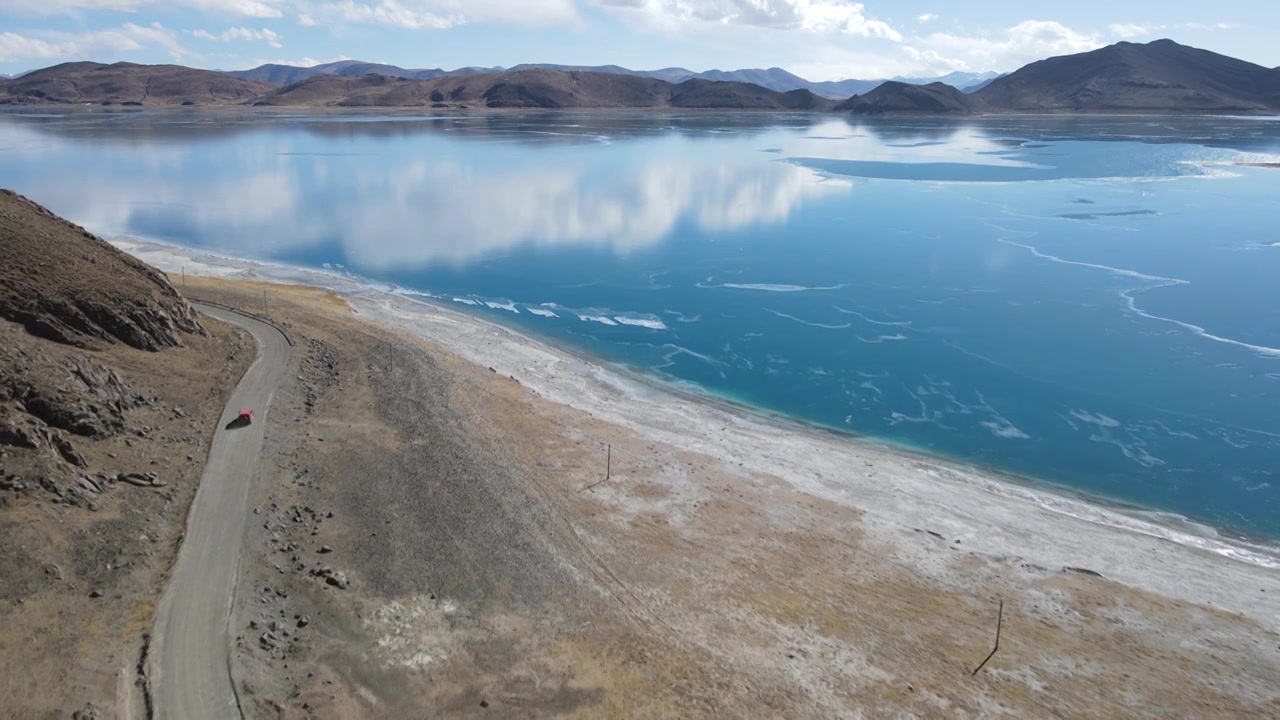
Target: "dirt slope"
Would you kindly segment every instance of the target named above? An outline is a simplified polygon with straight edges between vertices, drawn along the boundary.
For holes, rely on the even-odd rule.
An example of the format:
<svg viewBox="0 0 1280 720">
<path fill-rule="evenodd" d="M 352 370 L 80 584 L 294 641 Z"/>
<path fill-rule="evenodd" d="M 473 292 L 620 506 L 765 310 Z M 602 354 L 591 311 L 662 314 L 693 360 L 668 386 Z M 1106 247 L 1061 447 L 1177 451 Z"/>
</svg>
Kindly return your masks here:
<svg viewBox="0 0 1280 720">
<path fill-rule="evenodd" d="M 7 190 L 0 190 L 0 317 L 23 325 L 31 334 L 63 343 L 86 347 L 94 341 L 121 342 L 136 348 L 153 351 L 182 344 L 182 334 L 204 333 L 191 308 L 161 273 L 130 257 L 82 229 L 59 218 L 43 208 Z"/>
</svg>

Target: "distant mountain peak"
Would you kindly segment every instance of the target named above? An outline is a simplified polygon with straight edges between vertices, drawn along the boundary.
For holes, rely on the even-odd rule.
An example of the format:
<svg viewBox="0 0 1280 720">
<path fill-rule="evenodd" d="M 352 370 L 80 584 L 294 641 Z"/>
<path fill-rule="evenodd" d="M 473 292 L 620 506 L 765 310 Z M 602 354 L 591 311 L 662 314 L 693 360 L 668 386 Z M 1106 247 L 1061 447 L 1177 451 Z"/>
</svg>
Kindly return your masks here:
<svg viewBox="0 0 1280 720">
<path fill-rule="evenodd" d="M 1144 43 L 1121 42 L 1088 52 L 1049 58 L 1030 64 L 974 93 L 992 108 L 1030 112 L 1217 112 L 1268 113 L 1280 110 L 1280 76 L 1268 68 L 1201 49 L 1182 45 L 1167 38 Z"/>
</svg>

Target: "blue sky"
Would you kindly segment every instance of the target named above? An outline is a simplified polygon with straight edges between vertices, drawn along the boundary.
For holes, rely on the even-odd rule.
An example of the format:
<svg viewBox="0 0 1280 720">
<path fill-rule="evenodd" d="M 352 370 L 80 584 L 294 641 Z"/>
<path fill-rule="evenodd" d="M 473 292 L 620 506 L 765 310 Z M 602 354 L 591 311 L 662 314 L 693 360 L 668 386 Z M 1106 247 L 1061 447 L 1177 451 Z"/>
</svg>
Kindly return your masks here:
<svg viewBox="0 0 1280 720">
<path fill-rule="evenodd" d="M 168 62 L 217 69 L 241 69 L 267 62 L 306 64 L 351 58 L 415 67 L 508 66 L 524 62 L 622 65 L 638 69 L 681 66 L 696 70 L 779 66 L 813 80 L 938 75 L 953 71 L 1011 70 L 1045 56 L 1083 51 L 1120 40 L 1142 41 L 1165 37 L 1273 67 L 1280 64 L 1280 3 L 1275 0 L 1221 0 L 1210 4 L 1159 0 L 1080 0 L 1052 3 L 1009 0 L 858 2 L 843 0 L 0 0 L 0 73 L 14 73 L 69 60 Z"/>
</svg>

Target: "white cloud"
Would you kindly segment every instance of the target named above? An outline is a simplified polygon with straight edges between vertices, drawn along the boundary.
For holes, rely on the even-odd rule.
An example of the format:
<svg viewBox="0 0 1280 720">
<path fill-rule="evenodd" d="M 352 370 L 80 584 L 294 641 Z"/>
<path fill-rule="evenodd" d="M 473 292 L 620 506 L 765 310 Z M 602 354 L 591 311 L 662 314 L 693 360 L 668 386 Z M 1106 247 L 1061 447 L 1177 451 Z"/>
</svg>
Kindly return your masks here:
<svg viewBox="0 0 1280 720">
<path fill-rule="evenodd" d="M 1084 52 L 1096 49 L 1104 45 L 1097 36 L 1080 33 L 1056 21 L 1027 20 L 994 36 L 988 35 L 967 36 L 944 33 L 934 33 L 922 38 L 913 39 L 909 52 L 915 53 L 919 59 L 928 60 L 934 64 L 933 69 L 964 70 L 1012 70 L 1028 63 L 1049 57 Z"/>
<path fill-rule="evenodd" d="M 176 61 L 193 54 L 179 43 L 174 32 L 157 23 L 147 26 L 127 23 L 118 28 L 80 33 L 50 32 L 41 32 L 25 35 L 9 32 L 0 33 L 0 62 L 60 59 L 92 59 L 106 55 L 112 55 L 141 50 L 147 47 L 159 47 L 166 50 Z"/>
<path fill-rule="evenodd" d="M 169 7 L 178 6 L 219 13 L 262 18 L 280 18 L 283 14 L 281 8 L 293 0 L 0 0 L 0 12 L 11 12 L 19 14 L 44 15 L 60 14 L 83 10 L 99 10 L 133 12 L 148 6 L 160 6 Z"/>
<path fill-rule="evenodd" d="M 924 24 L 932 22 L 938 19 L 940 17 L 934 13 L 924 13 L 919 15 L 917 19 L 919 23 Z"/>
<path fill-rule="evenodd" d="M 1155 28 L 1151 26 L 1143 25 L 1132 23 L 1117 23 L 1109 26 L 1110 33 L 1115 36 L 1126 39 L 1149 35 Z"/>
<path fill-rule="evenodd" d="M 244 70 L 251 69 L 268 64 L 302 67 L 308 67 L 353 59 L 345 55 L 341 55 L 327 59 L 317 59 L 309 56 L 291 60 L 271 59 L 255 59 L 251 61 L 240 61 L 225 69 L 234 70 Z"/>
<path fill-rule="evenodd" d="M 1237 29 L 1241 26 L 1237 23 L 1233 22 L 1219 21 L 1221 22 L 1209 23 L 1191 22 L 1183 23 L 1178 26 L 1187 29 L 1206 31 L 1225 31 Z"/>
<path fill-rule="evenodd" d="M 232 27 L 217 35 L 211 33 L 202 29 L 192 32 L 194 36 L 205 40 L 227 42 L 234 40 L 257 41 L 263 41 L 274 48 L 281 48 L 283 44 L 279 43 L 279 35 L 270 29 L 264 28 L 257 30 L 241 27 Z"/>
<path fill-rule="evenodd" d="M 117 148 L 130 163 L 149 162 L 146 171 L 117 175 L 109 163 L 86 166 L 72 183 L 56 180 L 51 173 L 34 174 L 29 193 L 78 222 L 108 236 L 135 232 L 158 212 L 196 228 L 211 247 L 234 253 L 250 250 L 265 237 L 277 239 L 276 250 L 328 243 L 337 236 L 350 263 L 367 269 L 420 268 L 441 264 L 464 265 L 524 247 L 597 248 L 623 254 L 655 247 L 685 222 L 715 232 L 782 222 L 807 201 L 847 189 L 847 181 L 826 178 L 798 165 L 759 161 L 746 152 L 701 153 L 697 143 L 683 141 L 656 154 L 624 159 L 620 170 L 617 157 L 570 153 L 552 166 L 517 152 L 510 163 L 465 162 L 443 156 L 428 162 L 408 155 L 388 156 L 387 162 L 350 167 L 318 157 L 314 165 L 284 167 L 275 161 L 276 143 L 248 143 L 242 150 L 243 169 L 175 181 L 190 162 L 189 149 L 174 145 L 145 148 L 155 156 L 140 159 L 136 148 Z M 75 145 L 25 142 L 17 135 L 13 146 L 27 148 L 6 161 L 22 169 L 77 161 Z M 362 202 L 316 204 L 308 195 L 345 185 L 357 187 Z M 37 138 L 36 130 L 15 129 Z"/>
<path fill-rule="evenodd" d="M 815 32 L 838 32 L 872 38 L 882 38 L 898 42 L 902 40 L 902 35 L 888 23 L 866 16 L 864 4 L 845 0 L 595 0 L 598 4 L 643 13 L 663 23 L 696 21 L 728 25 L 742 25 L 790 30 L 803 30 Z"/>
<path fill-rule="evenodd" d="M 309 14 L 303 13 L 298 16 L 297 21 L 299 25 L 307 27 L 315 26 L 316 22 Z"/>
<path fill-rule="evenodd" d="M 536 3 L 524 0 L 406 0 L 340 0 L 318 4 L 310 13 L 300 17 L 301 24 L 314 23 L 317 17 L 347 22 L 376 23 L 411 29 L 445 29 L 469 23 L 484 22 L 508 22 L 526 25 L 552 25 L 577 24 L 579 20 L 575 0 L 540 0 Z"/>
</svg>

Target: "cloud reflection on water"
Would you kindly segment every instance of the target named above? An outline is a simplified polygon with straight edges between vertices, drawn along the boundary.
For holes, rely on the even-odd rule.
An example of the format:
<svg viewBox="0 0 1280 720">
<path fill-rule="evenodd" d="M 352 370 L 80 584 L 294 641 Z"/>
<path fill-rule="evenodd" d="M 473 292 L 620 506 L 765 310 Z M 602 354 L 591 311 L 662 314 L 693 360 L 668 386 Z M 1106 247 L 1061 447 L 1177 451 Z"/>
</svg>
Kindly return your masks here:
<svg viewBox="0 0 1280 720">
<path fill-rule="evenodd" d="M 10 121 L 0 124 L 0 145 L 11 149 L 6 160 L 26 169 L 23 186 L 36 200 L 100 233 L 141 235 L 182 240 L 214 251 L 264 256 L 305 253 L 311 247 L 338 245 L 348 265 L 372 270 L 415 269 L 441 264 L 457 267 L 522 248 L 600 248 L 625 255 L 666 241 L 682 222 L 713 232 L 783 221 L 805 201 L 849 184 L 771 157 L 743 151 L 740 137 L 730 133 L 711 140 L 668 137 L 627 147 L 593 147 L 591 141 L 561 150 L 540 145 L 504 146 L 488 135 L 466 145 L 440 130 L 412 135 L 360 135 L 369 122 L 306 123 L 300 128 L 263 127 L 245 122 L 241 134 L 208 140 L 203 147 L 165 142 L 139 145 L 136 128 L 123 138 L 73 128 L 64 135 Z M 81 163 L 75 172 L 40 172 L 40 165 L 77 164 L 77 145 L 90 140 L 99 145 L 95 163 Z M 312 124 L 330 129 L 318 137 L 310 133 Z"/>
</svg>

